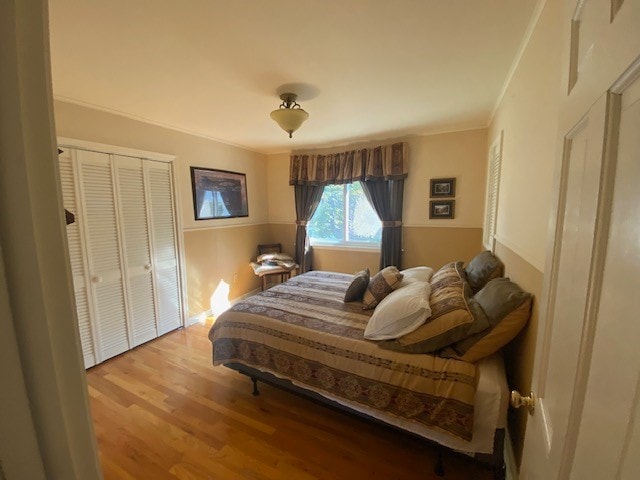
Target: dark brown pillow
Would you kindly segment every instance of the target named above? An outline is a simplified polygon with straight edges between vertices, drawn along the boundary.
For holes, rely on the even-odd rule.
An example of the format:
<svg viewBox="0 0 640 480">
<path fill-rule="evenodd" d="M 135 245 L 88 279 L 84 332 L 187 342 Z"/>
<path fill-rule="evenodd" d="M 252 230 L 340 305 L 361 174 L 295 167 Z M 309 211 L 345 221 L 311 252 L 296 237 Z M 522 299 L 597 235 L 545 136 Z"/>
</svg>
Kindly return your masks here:
<svg viewBox="0 0 640 480">
<path fill-rule="evenodd" d="M 369 309 L 373 308 L 392 291 L 398 288 L 403 277 L 403 274 L 394 266 L 390 266 L 385 268 L 372 277 L 364 293 L 363 300 L 363 309 Z"/>
<path fill-rule="evenodd" d="M 368 268 L 356 273 L 345 294 L 344 303 L 349 302 L 361 300 L 370 280 L 370 272 Z"/>
<path fill-rule="evenodd" d="M 504 276 L 504 264 L 488 250 L 482 252 L 471 260 L 465 269 L 467 279 L 474 293 L 478 292 L 492 279 Z"/>
</svg>

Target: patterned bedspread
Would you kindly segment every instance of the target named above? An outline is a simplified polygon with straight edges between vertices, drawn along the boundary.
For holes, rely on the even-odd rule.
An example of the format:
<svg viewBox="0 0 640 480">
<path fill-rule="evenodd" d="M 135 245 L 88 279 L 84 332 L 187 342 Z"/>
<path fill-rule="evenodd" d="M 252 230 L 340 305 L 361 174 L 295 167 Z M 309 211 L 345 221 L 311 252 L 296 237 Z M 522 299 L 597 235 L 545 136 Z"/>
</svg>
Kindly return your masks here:
<svg viewBox="0 0 640 480">
<path fill-rule="evenodd" d="M 236 362 L 271 373 L 347 406 L 428 438 L 429 430 L 436 429 L 466 440 L 471 440 L 473 424 L 473 403 L 477 381 L 476 366 L 469 363 L 427 355 L 399 353 L 379 348 L 374 341 L 364 340 L 363 333 L 372 311 L 363 311 L 360 302 L 344 304 L 342 298 L 353 276 L 344 274 L 314 271 L 296 277 L 240 302 L 221 315 L 212 326 L 209 337 L 213 345 L 213 365 Z"/>
</svg>

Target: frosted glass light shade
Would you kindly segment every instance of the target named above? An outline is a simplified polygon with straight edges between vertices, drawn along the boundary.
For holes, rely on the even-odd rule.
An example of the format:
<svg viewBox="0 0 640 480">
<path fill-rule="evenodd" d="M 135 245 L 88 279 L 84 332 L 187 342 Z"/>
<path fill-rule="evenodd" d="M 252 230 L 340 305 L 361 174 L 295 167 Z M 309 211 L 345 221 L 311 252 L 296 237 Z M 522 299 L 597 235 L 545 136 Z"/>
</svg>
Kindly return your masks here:
<svg viewBox="0 0 640 480">
<path fill-rule="evenodd" d="M 270 116 L 282 129 L 288 133 L 290 138 L 292 138 L 292 133 L 298 129 L 299 129 L 303 122 L 308 119 L 309 115 L 305 110 L 298 108 L 280 108 L 271 112 Z"/>
</svg>

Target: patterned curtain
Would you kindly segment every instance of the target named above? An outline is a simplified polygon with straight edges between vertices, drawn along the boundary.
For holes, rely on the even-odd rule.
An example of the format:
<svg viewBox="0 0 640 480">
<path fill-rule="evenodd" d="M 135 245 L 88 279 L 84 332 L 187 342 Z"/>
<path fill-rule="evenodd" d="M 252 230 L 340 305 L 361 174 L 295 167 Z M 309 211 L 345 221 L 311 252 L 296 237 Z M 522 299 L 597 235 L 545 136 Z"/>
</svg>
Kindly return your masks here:
<svg viewBox="0 0 640 480">
<path fill-rule="evenodd" d="M 392 144 L 332 154 L 300 154 L 291 156 L 289 185 L 322 185 L 352 183 L 356 181 L 375 180 L 397 180 L 406 178 L 408 163 L 406 155 L 406 143 L 401 142 Z"/>
</svg>

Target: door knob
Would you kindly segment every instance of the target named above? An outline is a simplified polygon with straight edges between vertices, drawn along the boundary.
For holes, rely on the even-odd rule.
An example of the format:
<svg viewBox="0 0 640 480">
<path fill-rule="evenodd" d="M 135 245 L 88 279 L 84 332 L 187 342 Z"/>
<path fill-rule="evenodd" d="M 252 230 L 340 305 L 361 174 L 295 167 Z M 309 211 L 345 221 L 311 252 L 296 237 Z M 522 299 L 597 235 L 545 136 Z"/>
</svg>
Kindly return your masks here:
<svg viewBox="0 0 640 480">
<path fill-rule="evenodd" d="M 523 396 L 517 391 L 515 390 L 511 392 L 510 401 L 512 408 L 518 408 L 523 407 L 527 408 L 530 414 L 533 414 L 534 409 L 535 405 L 535 396 L 532 391 L 528 396 Z"/>
<path fill-rule="evenodd" d="M 98 283 L 102 283 L 102 277 L 100 276 L 93 276 L 92 278 L 92 282 L 97 284 Z"/>
<path fill-rule="evenodd" d="M 152 265 L 150 264 L 146 264 L 145 263 L 144 268 L 146 271 L 150 271 L 152 269 Z"/>
</svg>

